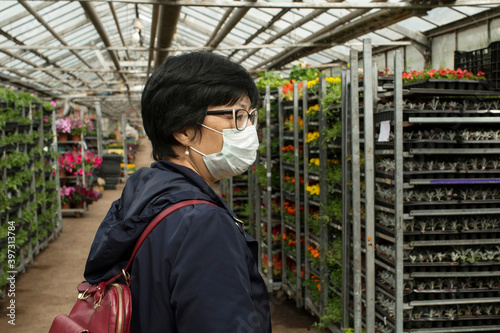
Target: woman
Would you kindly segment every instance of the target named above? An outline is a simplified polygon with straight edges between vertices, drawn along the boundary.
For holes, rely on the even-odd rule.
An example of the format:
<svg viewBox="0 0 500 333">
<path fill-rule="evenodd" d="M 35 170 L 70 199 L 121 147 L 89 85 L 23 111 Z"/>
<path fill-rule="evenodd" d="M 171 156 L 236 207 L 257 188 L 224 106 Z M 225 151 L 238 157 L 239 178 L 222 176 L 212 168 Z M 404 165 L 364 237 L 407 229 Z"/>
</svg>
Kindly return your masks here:
<svg viewBox="0 0 500 333">
<path fill-rule="evenodd" d="M 155 162 L 148 168 L 141 168 L 129 178 L 120 199 L 114 202 L 98 230 L 90 251 L 85 271 L 86 280 L 93 283 L 107 279 L 121 271 L 129 257 L 137 239 L 150 221 L 158 214 L 169 206 L 180 201 L 195 199 L 207 200 L 218 206 L 200 204 L 183 208 L 165 218 L 148 237 L 135 257 L 131 271 L 132 309 L 132 332 L 271 332 L 268 292 L 257 268 L 257 243 L 243 230 L 243 224 L 210 186 L 217 180 L 243 173 L 255 160 L 258 141 L 256 130 L 257 111 L 251 109 L 257 105 L 258 92 L 251 77 L 245 69 L 223 57 L 210 53 L 190 53 L 169 58 L 153 74 L 146 84 L 141 101 L 144 128 L 152 144 Z"/>
</svg>

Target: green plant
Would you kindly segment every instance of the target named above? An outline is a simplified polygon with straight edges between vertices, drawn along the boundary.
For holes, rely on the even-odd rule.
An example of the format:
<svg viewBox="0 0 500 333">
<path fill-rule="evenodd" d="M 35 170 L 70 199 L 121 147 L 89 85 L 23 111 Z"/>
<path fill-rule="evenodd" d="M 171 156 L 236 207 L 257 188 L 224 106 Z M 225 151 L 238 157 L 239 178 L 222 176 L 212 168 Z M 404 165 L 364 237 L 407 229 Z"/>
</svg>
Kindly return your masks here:
<svg viewBox="0 0 500 333">
<path fill-rule="evenodd" d="M 329 299 L 325 308 L 325 314 L 320 317 L 320 322 L 315 323 L 313 326 L 319 331 L 323 329 L 327 329 L 331 325 L 334 323 L 339 323 L 342 319 L 342 299 L 336 295 Z"/>
<path fill-rule="evenodd" d="M 309 292 L 314 303 L 319 304 L 321 296 L 320 291 L 320 279 L 313 275 L 308 279 L 304 279 L 302 283 L 303 287 L 307 288 Z"/>
<path fill-rule="evenodd" d="M 310 66 L 301 62 L 297 62 L 299 63 L 293 65 L 289 75 L 290 80 L 294 80 L 298 82 L 301 81 L 305 80 L 310 81 L 314 81 L 323 73 L 319 70 L 320 69 L 308 67 Z"/>
<path fill-rule="evenodd" d="M 323 130 L 324 140 L 323 144 L 325 145 L 329 143 L 333 143 L 337 138 L 341 137 L 342 133 L 342 125 L 339 119 L 337 119 L 332 125 L 331 127 L 327 127 Z M 324 146 L 323 148 L 328 148 Z"/>
<path fill-rule="evenodd" d="M 280 86 L 284 84 L 287 80 L 282 78 L 282 74 L 272 71 L 268 71 L 264 72 L 258 72 L 259 78 L 257 82 L 256 83 L 257 88 L 261 91 L 265 91 L 266 85 L 270 85 L 270 89 L 275 89 Z"/>
</svg>

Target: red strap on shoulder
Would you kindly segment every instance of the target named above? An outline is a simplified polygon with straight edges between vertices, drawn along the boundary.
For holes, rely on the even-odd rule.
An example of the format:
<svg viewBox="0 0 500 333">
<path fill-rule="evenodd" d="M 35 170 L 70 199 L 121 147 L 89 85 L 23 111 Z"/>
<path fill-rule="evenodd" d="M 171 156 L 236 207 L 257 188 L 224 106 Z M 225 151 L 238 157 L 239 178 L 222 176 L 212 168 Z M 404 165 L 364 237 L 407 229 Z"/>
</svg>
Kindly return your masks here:
<svg viewBox="0 0 500 333">
<path fill-rule="evenodd" d="M 129 260 L 124 270 L 126 273 L 130 267 L 135 256 L 142 244 L 155 227 L 167 216 L 181 208 L 192 205 L 201 204 L 205 204 L 214 206 L 218 206 L 216 204 L 203 200 L 187 200 L 176 203 L 170 206 L 155 217 L 152 222 L 148 225 L 141 235 L 136 244 Z M 114 277 L 105 282 L 105 286 L 109 285 L 123 275 L 122 272 Z"/>
</svg>

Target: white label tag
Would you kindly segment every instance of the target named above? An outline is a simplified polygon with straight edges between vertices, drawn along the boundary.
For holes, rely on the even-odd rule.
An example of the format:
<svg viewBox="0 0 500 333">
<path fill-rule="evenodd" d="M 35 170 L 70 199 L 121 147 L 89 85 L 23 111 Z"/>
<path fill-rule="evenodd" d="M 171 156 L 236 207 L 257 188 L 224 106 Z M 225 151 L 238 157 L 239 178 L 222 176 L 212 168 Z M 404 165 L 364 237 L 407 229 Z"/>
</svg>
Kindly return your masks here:
<svg viewBox="0 0 500 333">
<path fill-rule="evenodd" d="M 380 131 L 379 135 L 378 142 L 387 142 L 389 141 L 390 127 L 390 122 L 389 120 L 387 121 L 382 121 L 380 124 Z"/>
</svg>

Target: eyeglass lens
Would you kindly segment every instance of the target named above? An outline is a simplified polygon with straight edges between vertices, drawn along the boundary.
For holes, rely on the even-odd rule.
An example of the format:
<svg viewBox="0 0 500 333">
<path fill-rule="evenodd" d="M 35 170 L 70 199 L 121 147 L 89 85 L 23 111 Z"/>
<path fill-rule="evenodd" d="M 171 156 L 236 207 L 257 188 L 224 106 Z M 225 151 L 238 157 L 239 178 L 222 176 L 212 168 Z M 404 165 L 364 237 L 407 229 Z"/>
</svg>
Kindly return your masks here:
<svg viewBox="0 0 500 333">
<path fill-rule="evenodd" d="M 252 123 L 250 124 L 255 125 L 257 117 L 257 111 L 252 111 L 249 115 L 248 111 L 247 111 L 243 109 L 238 109 L 240 110 L 236 110 L 235 120 L 236 124 L 236 129 L 241 130 L 245 129 L 248 123 L 248 119 Z"/>
</svg>

